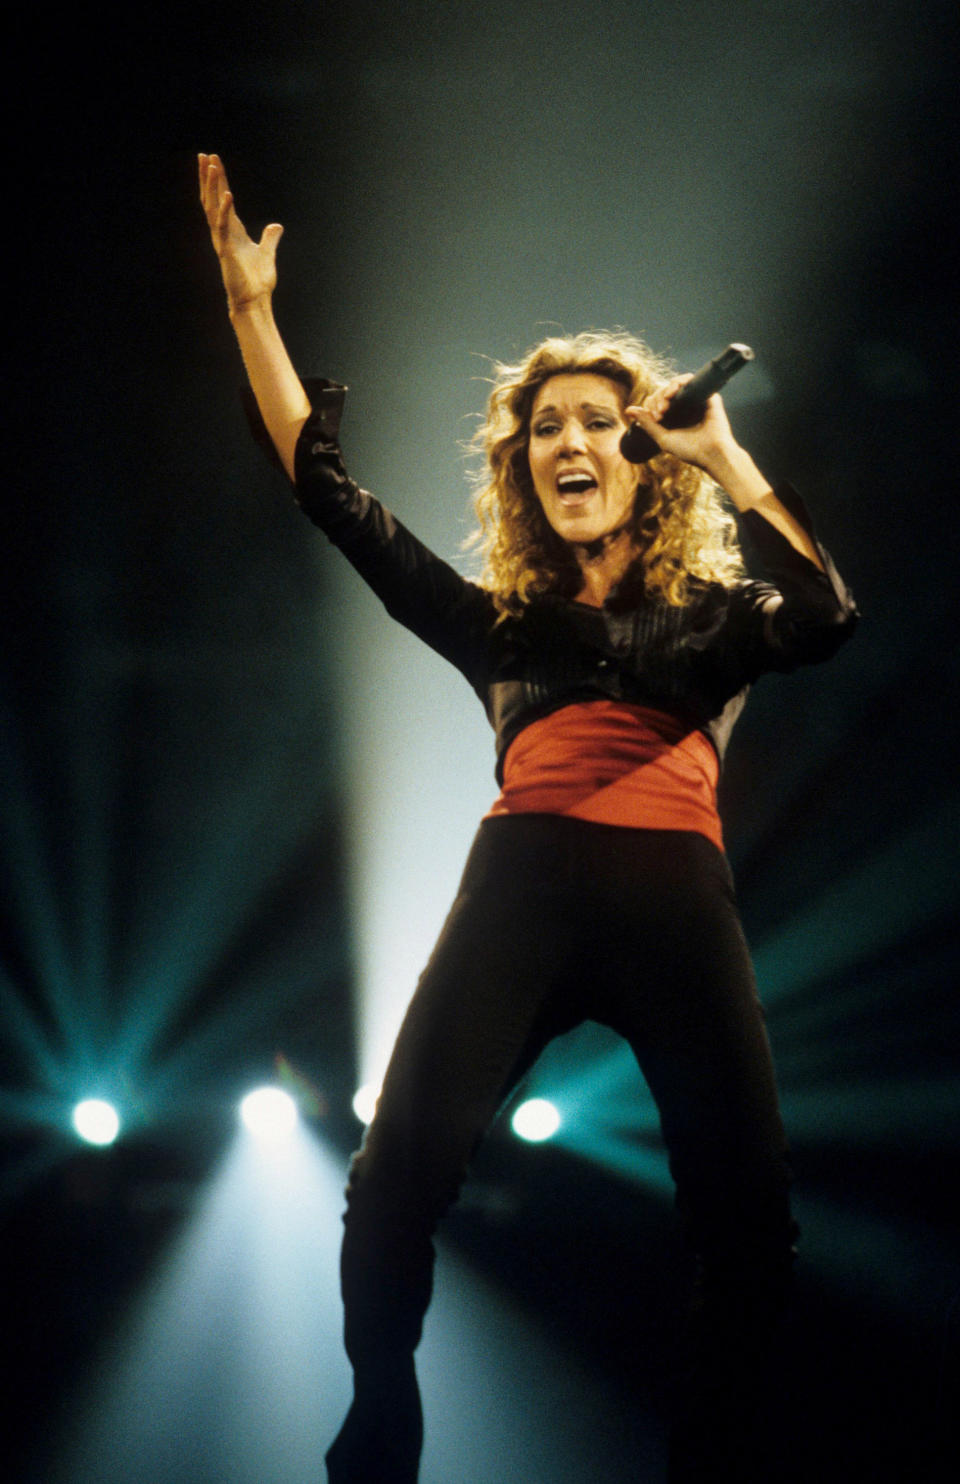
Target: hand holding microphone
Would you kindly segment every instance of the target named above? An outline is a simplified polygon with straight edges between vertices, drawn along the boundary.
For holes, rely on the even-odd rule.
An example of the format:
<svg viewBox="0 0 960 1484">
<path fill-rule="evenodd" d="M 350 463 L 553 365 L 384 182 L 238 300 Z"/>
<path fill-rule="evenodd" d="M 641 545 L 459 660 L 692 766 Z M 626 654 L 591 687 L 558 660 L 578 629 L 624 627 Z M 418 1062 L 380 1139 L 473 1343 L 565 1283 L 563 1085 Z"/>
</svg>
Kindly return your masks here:
<svg viewBox="0 0 960 1484">
<path fill-rule="evenodd" d="M 723 387 L 732 376 L 755 356 L 750 346 L 732 342 L 725 350 L 701 367 L 672 400 L 662 419 L 664 428 L 678 428 L 694 426 L 703 419 L 708 398 Z M 623 456 L 634 463 L 643 463 L 661 451 L 652 437 L 637 424 L 633 424 L 622 436 L 620 446 Z"/>
</svg>

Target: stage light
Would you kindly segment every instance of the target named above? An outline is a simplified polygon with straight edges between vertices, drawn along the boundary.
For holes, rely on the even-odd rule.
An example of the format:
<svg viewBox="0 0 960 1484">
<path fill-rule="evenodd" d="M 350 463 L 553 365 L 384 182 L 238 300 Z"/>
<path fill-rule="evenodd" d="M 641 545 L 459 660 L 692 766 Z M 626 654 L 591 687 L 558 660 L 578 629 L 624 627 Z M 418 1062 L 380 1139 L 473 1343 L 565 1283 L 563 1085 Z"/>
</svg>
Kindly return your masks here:
<svg viewBox="0 0 960 1484">
<path fill-rule="evenodd" d="M 116 1109 L 109 1103 L 100 1099 L 87 1099 L 78 1103 L 73 1110 L 72 1119 L 73 1127 L 81 1139 L 90 1144 L 100 1146 L 108 1146 L 114 1142 L 120 1130 L 120 1120 Z"/>
<path fill-rule="evenodd" d="M 258 1139 L 267 1142 L 279 1142 L 288 1138 L 296 1127 L 298 1116 L 296 1104 L 289 1094 L 277 1087 L 262 1087 L 247 1094 L 242 1101 L 240 1108 L 241 1119 L 247 1130 Z"/>
<path fill-rule="evenodd" d="M 521 1138 L 529 1142 L 542 1142 L 552 1137 L 560 1126 L 560 1116 L 554 1105 L 546 1099 L 536 1098 L 526 1100 L 516 1109 L 511 1121 L 512 1130 Z"/>
<path fill-rule="evenodd" d="M 373 1084 L 368 1083 L 361 1087 L 354 1096 L 352 1103 L 352 1108 L 358 1120 L 366 1126 L 372 1122 L 375 1112 L 380 1089 Z"/>
</svg>

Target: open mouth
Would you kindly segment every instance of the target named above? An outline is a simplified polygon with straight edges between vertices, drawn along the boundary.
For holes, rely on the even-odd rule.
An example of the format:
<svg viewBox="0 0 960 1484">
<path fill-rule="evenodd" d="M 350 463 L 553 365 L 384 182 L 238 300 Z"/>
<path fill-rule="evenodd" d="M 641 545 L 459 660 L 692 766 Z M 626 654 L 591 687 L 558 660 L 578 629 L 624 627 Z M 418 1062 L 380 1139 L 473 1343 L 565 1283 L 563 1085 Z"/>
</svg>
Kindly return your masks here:
<svg viewBox="0 0 960 1484">
<path fill-rule="evenodd" d="M 564 502 L 575 503 L 585 498 L 597 488 L 597 482 L 590 474 L 583 472 L 572 473 L 559 475 L 557 479 L 557 488 L 560 499 Z"/>
</svg>

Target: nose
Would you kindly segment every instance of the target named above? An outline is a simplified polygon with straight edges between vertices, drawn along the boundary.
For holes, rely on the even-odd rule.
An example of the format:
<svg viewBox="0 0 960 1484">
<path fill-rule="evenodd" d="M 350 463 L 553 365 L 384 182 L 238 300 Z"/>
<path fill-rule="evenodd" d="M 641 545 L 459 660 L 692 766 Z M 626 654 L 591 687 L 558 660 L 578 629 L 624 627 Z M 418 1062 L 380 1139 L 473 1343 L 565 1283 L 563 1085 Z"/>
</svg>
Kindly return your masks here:
<svg viewBox="0 0 960 1484">
<path fill-rule="evenodd" d="M 582 452 L 586 449 L 586 442 L 582 425 L 577 418 L 568 418 L 563 424 L 558 442 L 558 454 L 561 455 Z"/>
</svg>

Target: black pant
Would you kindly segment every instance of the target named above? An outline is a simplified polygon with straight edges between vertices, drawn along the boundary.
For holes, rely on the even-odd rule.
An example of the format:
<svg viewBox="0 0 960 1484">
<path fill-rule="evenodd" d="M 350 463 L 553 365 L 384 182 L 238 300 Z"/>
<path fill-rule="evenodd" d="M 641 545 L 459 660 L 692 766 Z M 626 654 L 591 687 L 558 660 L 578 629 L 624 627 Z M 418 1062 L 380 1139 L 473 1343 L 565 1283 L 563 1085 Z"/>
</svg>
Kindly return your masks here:
<svg viewBox="0 0 960 1484">
<path fill-rule="evenodd" d="M 629 1041 L 658 1106 L 680 1212 L 702 1269 L 691 1328 L 688 1370 L 671 1447 L 670 1481 L 749 1478 L 745 1455 L 753 1402 L 771 1328 L 782 1305 L 793 1254 L 787 1156 L 767 1038 L 726 860 L 708 840 L 692 832 L 632 830 L 546 815 L 526 815 L 483 821 L 455 901 L 402 1025 L 373 1122 L 350 1169 L 342 1262 L 346 1349 L 355 1371 L 355 1402 L 327 1459 L 331 1484 L 414 1484 L 423 1429 L 412 1359 L 431 1294 L 434 1228 L 457 1194 L 473 1153 L 506 1096 L 552 1038 L 589 1018 L 611 1027 Z"/>
</svg>

